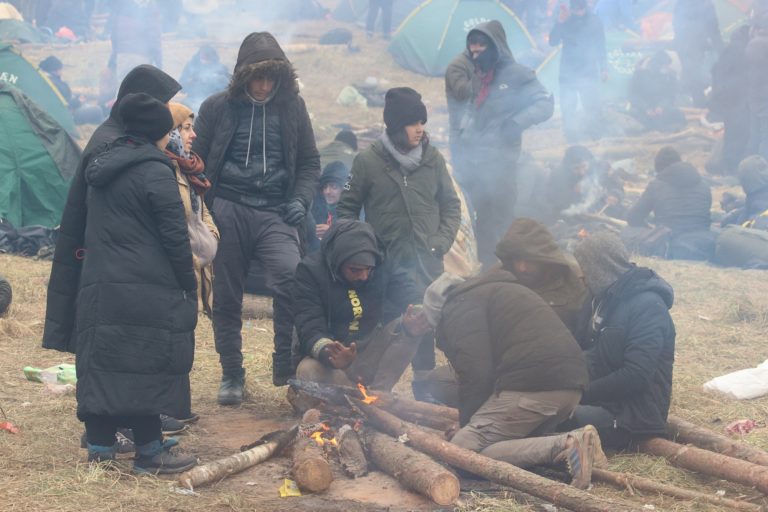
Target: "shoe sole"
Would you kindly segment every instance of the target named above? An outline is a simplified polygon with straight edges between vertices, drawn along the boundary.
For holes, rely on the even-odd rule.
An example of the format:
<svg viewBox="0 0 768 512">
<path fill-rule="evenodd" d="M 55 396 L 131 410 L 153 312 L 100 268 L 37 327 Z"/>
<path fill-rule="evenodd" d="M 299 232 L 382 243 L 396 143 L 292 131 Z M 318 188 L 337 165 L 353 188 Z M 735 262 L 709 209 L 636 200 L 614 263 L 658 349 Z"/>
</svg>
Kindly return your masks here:
<svg viewBox="0 0 768 512">
<path fill-rule="evenodd" d="M 167 435 L 167 436 L 179 434 L 184 432 L 189 429 L 189 425 L 184 425 L 182 428 L 174 430 L 162 430 L 162 434 Z"/>
<path fill-rule="evenodd" d="M 236 400 L 238 399 L 219 399 L 218 398 L 217 403 L 222 406 L 238 406 L 242 404 L 242 399 Z"/>
<path fill-rule="evenodd" d="M 187 425 L 193 424 L 197 422 L 200 418 L 200 416 L 196 414 L 195 414 L 185 419 L 179 419 L 177 418 L 178 421 Z"/>
<path fill-rule="evenodd" d="M 150 475 L 171 474 L 175 474 L 182 473 L 196 466 L 199 462 L 195 461 L 191 463 L 184 466 L 173 468 L 168 468 L 162 467 L 150 470 L 145 468 L 137 467 L 134 465 L 133 469 L 133 473 L 140 475 Z"/>
<path fill-rule="evenodd" d="M 582 444 L 582 450 L 586 457 L 586 459 L 579 457 L 579 462 L 580 466 L 579 470 L 572 480 L 571 485 L 577 488 L 584 490 L 588 489 L 591 484 L 591 477 L 595 451 L 595 438 L 596 430 L 592 429 L 585 429 L 580 444 Z"/>
<path fill-rule="evenodd" d="M 597 429 L 592 425 L 586 425 L 583 430 L 591 432 L 594 446 L 593 461 L 593 467 L 604 468 L 608 468 L 608 459 L 602 448 L 601 440 Z"/>
</svg>

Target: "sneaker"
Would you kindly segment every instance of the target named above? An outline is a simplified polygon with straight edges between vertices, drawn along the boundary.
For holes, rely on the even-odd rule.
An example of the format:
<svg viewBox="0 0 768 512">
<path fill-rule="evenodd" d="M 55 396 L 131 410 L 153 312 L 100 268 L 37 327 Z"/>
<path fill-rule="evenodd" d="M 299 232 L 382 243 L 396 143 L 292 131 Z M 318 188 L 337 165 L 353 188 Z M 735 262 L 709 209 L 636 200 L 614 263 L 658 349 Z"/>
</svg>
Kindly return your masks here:
<svg viewBox="0 0 768 512">
<path fill-rule="evenodd" d="M 595 452 L 596 438 L 600 439 L 594 427 L 580 429 L 572 432 L 567 435 L 566 448 L 562 454 L 567 466 L 569 472 L 572 477 L 571 485 L 579 489 L 588 489 L 591 483 L 592 470 Z"/>
<path fill-rule="evenodd" d="M 170 446 L 165 446 L 169 443 L 162 443 L 156 440 L 144 445 L 137 445 L 136 450 L 137 455 L 134 460 L 133 471 L 139 474 L 168 474 L 181 473 L 193 467 L 197 464 L 197 458 L 191 455 L 175 454 L 170 451 Z"/>
<path fill-rule="evenodd" d="M 160 416 L 161 422 L 161 430 L 164 435 L 173 435 L 178 434 L 188 429 L 190 427 L 183 422 L 169 416 L 161 414 Z"/>
<path fill-rule="evenodd" d="M 131 429 L 119 428 L 116 434 L 116 453 L 121 454 L 135 452 L 135 446 L 133 442 L 133 434 Z M 80 447 L 84 449 L 88 448 L 87 437 L 86 433 L 84 432 L 81 437 L 80 443 Z"/>
<path fill-rule="evenodd" d="M 219 405 L 230 406 L 236 406 L 242 403 L 244 392 L 244 384 L 245 370 L 241 368 L 238 372 L 225 372 L 222 378 L 217 398 Z"/>
<path fill-rule="evenodd" d="M 421 381 L 413 381 L 411 386 L 413 394 L 415 400 L 422 402 L 438 405 L 444 405 L 438 400 L 432 396 L 429 390 L 429 382 L 425 380 Z"/>
<path fill-rule="evenodd" d="M 88 454 L 88 463 L 111 463 L 115 461 L 115 456 L 116 450 L 115 446 L 104 446 L 87 444 Z"/>
</svg>

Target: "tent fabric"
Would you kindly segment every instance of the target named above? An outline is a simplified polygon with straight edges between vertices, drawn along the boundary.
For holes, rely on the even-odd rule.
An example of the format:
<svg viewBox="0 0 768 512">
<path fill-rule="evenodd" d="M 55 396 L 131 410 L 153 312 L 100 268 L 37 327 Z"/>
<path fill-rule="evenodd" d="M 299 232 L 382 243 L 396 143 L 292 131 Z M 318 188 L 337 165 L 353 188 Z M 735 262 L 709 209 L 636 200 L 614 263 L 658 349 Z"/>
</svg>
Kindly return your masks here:
<svg viewBox="0 0 768 512">
<path fill-rule="evenodd" d="M 0 19 L 0 44 L 9 42 L 28 43 L 45 43 L 50 39 L 28 22 L 12 19 Z"/>
<path fill-rule="evenodd" d="M 13 19 L 11 20 L 23 21 L 23 17 L 16 8 L 16 7 L 11 4 L 7 2 L 0 2 L 0 20 Z"/>
<path fill-rule="evenodd" d="M 504 26 L 508 44 L 514 55 L 528 54 L 535 48 L 535 42 L 515 13 L 498 0 L 428 0 L 423 3 L 406 18 L 397 30 L 389 47 L 390 52 L 396 62 L 405 68 L 418 73 L 431 76 L 443 75 L 451 61 L 466 48 L 466 35 L 478 24 L 496 19 Z"/>
<path fill-rule="evenodd" d="M 52 117 L 65 129 L 72 134 L 77 133 L 72 116 L 64 99 L 53 84 L 29 62 L 11 45 L 0 45 L 0 83 L 13 86 L 19 89 L 42 109 Z"/>
<path fill-rule="evenodd" d="M 79 162 L 81 154 L 79 148 L 63 128 L 53 119 L 16 88 L 0 83 L 0 217 L 17 227 L 39 225 L 51 228 L 58 225 L 65 203 L 71 177 Z"/>
</svg>

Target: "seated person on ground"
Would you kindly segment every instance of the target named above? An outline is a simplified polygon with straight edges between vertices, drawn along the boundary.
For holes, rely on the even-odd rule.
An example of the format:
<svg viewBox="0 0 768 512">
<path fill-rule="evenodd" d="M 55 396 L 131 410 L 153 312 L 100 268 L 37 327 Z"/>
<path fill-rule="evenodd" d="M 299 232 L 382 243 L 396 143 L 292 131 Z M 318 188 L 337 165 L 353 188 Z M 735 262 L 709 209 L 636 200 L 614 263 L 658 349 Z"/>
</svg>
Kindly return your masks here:
<svg viewBox="0 0 768 512">
<path fill-rule="evenodd" d="M 358 152 L 358 143 L 356 135 L 351 130 L 341 130 L 335 137 L 334 141 L 323 147 L 319 148 L 319 152 L 321 161 L 321 166 L 324 170 L 331 162 L 338 161 L 344 163 L 347 169 L 351 169 L 354 159 Z"/>
<path fill-rule="evenodd" d="M 675 71 L 672 66 L 672 59 L 666 51 L 660 51 L 652 56 L 645 59 L 638 64 L 631 80 L 629 88 L 630 114 L 642 124 L 645 129 L 666 132 L 674 132 L 686 128 L 687 122 L 684 114 L 676 105 L 678 86 L 678 79 Z"/>
<path fill-rule="evenodd" d="M 710 230 L 712 197 L 710 188 L 693 165 L 682 161 L 680 155 L 674 148 L 668 146 L 661 149 L 656 156 L 655 163 L 656 178 L 650 182 L 635 205 L 628 211 L 627 218 L 629 226 L 622 234 L 630 249 L 645 255 L 674 259 L 709 260 L 714 250 L 714 235 Z M 653 228 L 648 227 L 646 220 L 651 213 L 654 213 Z"/>
<path fill-rule="evenodd" d="M 593 427 L 561 435 L 548 436 L 559 423 L 570 417 L 588 382 L 587 366 L 578 344 L 552 309 L 535 293 L 520 283 L 513 273 L 499 268 L 457 284 L 455 277 L 445 273 L 426 290 L 423 307 L 431 325 L 436 327 L 438 347 L 443 351 L 457 374 L 460 428 L 450 442 L 489 457 L 522 467 L 568 463 L 575 487 L 584 488 L 589 486 L 593 458 L 598 451 L 599 438 Z"/>
<path fill-rule="evenodd" d="M 220 58 L 215 48 L 207 44 L 200 47 L 187 63 L 181 74 L 180 81 L 187 96 L 185 102 L 193 111 L 197 111 L 204 100 L 214 94 L 227 89 L 230 79 L 230 73 L 226 66 L 220 62 Z"/>
<path fill-rule="evenodd" d="M 312 204 L 311 213 L 314 220 L 313 232 L 313 236 L 321 241 L 333 223 L 336 219 L 336 207 L 340 199 L 342 190 L 349 176 L 349 169 L 342 161 L 334 161 L 324 167 L 319 183 L 319 190 L 314 199 Z"/>
<path fill-rule="evenodd" d="M 739 164 L 738 171 L 740 183 L 746 195 L 743 201 L 733 200 L 734 208 L 722 208 L 728 213 L 722 222 L 723 226 L 730 224 L 737 224 L 745 227 L 768 230 L 768 162 L 762 157 L 758 155 L 753 155 L 746 158 Z M 725 201 L 724 196 L 723 206 Z"/>
<path fill-rule="evenodd" d="M 413 298 L 413 303 L 421 302 L 421 298 L 406 275 L 389 269 L 372 228 L 364 222 L 340 220 L 334 224 L 323 239 L 320 250 L 305 257 L 297 267 L 294 286 L 293 305 L 302 359 L 296 371 L 297 379 L 317 382 L 350 385 L 360 382 L 371 388 L 389 391 L 399 379 L 415 354 L 421 339 L 430 329 L 423 312 L 410 305 L 393 303 L 393 296 Z"/>
<path fill-rule="evenodd" d="M 650 436 L 664 436 L 671 395 L 675 341 L 675 327 L 669 312 L 673 302 L 673 291 L 669 284 L 653 271 L 630 263 L 627 251 L 617 236 L 605 231 L 588 237 L 576 247 L 575 256 L 584 273 L 586 283 L 594 297 L 589 312 L 588 331 L 580 342 L 584 349 L 590 374 L 590 382 L 574 412 L 573 418 L 562 425 L 561 429 L 568 430 L 589 424 L 596 426 L 604 447 L 618 450 L 625 449 L 631 442 Z"/>
</svg>

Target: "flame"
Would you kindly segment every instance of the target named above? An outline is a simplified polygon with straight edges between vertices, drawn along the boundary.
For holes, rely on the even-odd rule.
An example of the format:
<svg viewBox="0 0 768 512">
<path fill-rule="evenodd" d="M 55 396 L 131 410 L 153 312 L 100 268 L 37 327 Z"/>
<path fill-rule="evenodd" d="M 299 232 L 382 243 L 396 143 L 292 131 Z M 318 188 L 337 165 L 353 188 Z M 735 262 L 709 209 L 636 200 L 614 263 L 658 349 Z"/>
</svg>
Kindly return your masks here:
<svg viewBox="0 0 768 512">
<path fill-rule="evenodd" d="M 325 444 L 325 440 L 322 437 L 322 432 L 318 431 L 310 435 L 310 438 L 314 440 L 319 446 L 323 446 Z"/>
<path fill-rule="evenodd" d="M 581 228 L 577 235 L 580 239 L 584 239 L 588 237 L 589 235 L 588 231 L 584 228 Z"/>
<path fill-rule="evenodd" d="M 367 404 L 371 404 L 376 402 L 378 399 L 378 397 L 374 396 L 368 394 L 366 389 L 364 385 L 358 382 L 357 386 L 359 390 L 363 397 L 363 403 Z"/>
<path fill-rule="evenodd" d="M 318 446 L 324 446 L 327 442 L 332 446 L 338 446 L 338 441 L 334 438 L 324 438 L 323 435 L 331 430 L 330 426 L 324 423 L 321 423 L 320 426 L 322 430 L 317 431 L 310 435 L 309 437 L 315 441 Z"/>
</svg>

